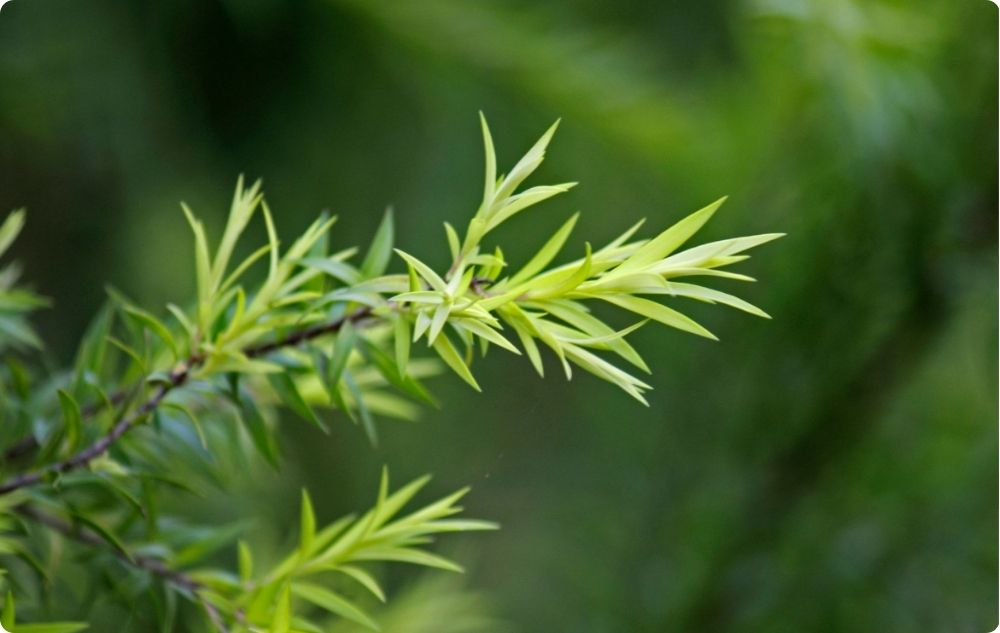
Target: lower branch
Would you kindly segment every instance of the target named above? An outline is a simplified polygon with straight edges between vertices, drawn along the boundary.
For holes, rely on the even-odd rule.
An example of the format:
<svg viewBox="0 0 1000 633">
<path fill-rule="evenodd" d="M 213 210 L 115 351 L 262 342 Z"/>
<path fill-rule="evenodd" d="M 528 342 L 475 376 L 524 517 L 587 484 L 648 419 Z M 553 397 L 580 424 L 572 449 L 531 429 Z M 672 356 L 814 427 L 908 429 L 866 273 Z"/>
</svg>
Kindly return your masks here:
<svg viewBox="0 0 1000 633">
<path fill-rule="evenodd" d="M 199 595 L 204 585 L 182 572 L 171 569 L 162 561 L 152 557 L 140 555 L 130 555 L 121 550 L 110 548 L 102 538 L 91 530 L 71 523 L 55 515 L 49 514 L 28 504 L 22 504 L 13 508 L 18 514 L 79 543 L 107 551 L 124 563 L 147 571 L 191 594 L 204 610 L 215 628 L 222 633 L 228 632 L 223 616 L 216 607 Z"/>
</svg>

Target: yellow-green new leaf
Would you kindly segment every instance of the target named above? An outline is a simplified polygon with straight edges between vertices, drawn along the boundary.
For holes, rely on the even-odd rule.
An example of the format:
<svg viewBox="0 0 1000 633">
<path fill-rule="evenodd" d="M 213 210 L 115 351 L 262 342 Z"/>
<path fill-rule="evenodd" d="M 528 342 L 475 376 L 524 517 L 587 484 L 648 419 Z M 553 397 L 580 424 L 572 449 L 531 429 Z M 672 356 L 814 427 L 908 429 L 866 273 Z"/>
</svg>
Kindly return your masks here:
<svg viewBox="0 0 1000 633">
<path fill-rule="evenodd" d="M 377 230 L 372 243 L 360 268 L 363 278 L 372 278 L 383 274 L 391 257 L 394 234 L 393 212 L 391 207 L 386 209 L 383 219 Z"/>
<path fill-rule="evenodd" d="M 720 303 L 759 317 L 770 319 L 768 314 L 756 306 L 736 296 L 716 290 L 692 284 L 677 282 L 668 282 L 668 286 L 663 292 L 672 296 L 686 297 L 710 303 Z"/>
<path fill-rule="evenodd" d="M 269 633 L 289 633 L 292 620 L 290 587 L 287 582 L 282 589 L 277 602 L 271 622 Z"/>
<path fill-rule="evenodd" d="M 238 570 L 241 583 L 246 584 L 252 580 L 253 574 L 253 556 L 248 544 L 241 539 L 238 543 Z"/>
<path fill-rule="evenodd" d="M 514 167 L 500 185 L 493 199 L 503 199 L 511 195 L 521 182 L 534 172 L 544 159 L 546 149 L 561 121 L 557 120 L 541 137 Z"/>
<path fill-rule="evenodd" d="M 300 528 L 300 549 L 304 552 L 309 551 L 315 536 L 316 526 L 315 516 L 312 502 L 307 490 L 303 488 L 301 495 Z"/>
<path fill-rule="evenodd" d="M 374 577 L 362 568 L 349 565 L 342 565 L 335 568 L 335 571 L 345 574 L 357 582 L 370 592 L 377 599 L 382 602 L 386 602 L 386 597 L 384 592 Z"/>
<path fill-rule="evenodd" d="M 601 299 L 635 313 L 672 327 L 714 340 L 719 340 L 712 333 L 690 318 L 671 308 L 647 299 L 626 295 L 598 295 Z"/>
<path fill-rule="evenodd" d="M 433 344 L 435 350 L 446 364 L 460 377 L 477 391 L 482 391 L 465 362 L 459 354 L 449 339 L 447 335 L 443 334 L 436 338 Z"/>
<path fill-rule="evenodd" d="M 454 321 L 455 326 L 466 330 L 510 352 L 520 355 L 521 353 L 512 343 L 495 330 L 479 321 L 474 319 L 461 318 Z"/>
<path fill-rule="evenodd" d="M 770 233 L 722 240 L 700 245 L 673 255 L 665 259 L 654 267 L 654 272 L 678 268 L 693 267 L 701 266 L 710 259 L 729 257 L 784 236 L 784 233 Z"/>
<path fill-rule="evenodd" d="M 395 252 L 402 258 L 435 290 L 441 292 L 446 292 L 447 283 L 431 268 L 415 257 L 397 248 Z"/>
<path fill-rule="evenodd" d="M 491 134 L 486 120 L 484 115 L 481 110 L 479 114 L 481 125 L 484 146 L 485 160 L 485 178 L 483 200 L 481 207 L 481 211 L 485 211 L 489 203 L 493 199 L 497 180 L 496 167 L 496 159 L 495 150 Z"/>
<path fill-rule="evenodd" d="M 3 255 L 20 233 L 25 223 L 25 210 L 19 209 L 10 213 L 0 227 L 0 255 Z"/>
<path fill-rule="evenodd" d="M 612 273 L 618 275 L 639 270 L 669 255 L 699 230 L 725 201 L 727 197 L 723 197 L 709 205 L 695 212 L 678 222 L 656 237 L 647 242 Z"/>
<path fill-rule="evenodd" d="M 514 287 L 527 280 L 543 270 L 555 257 L 559 252 L 573 229 L 579 217 L 579 211 L 570 217 L 543 246 L 522 269 L 510 278 L 508 285 Z"/>
<path fill-rule="evenodd" d="M 341 596 L 321 586 L 305 582 L 294 582 L 292 586 L 292 592 L 297 596 L 329 612 L 357 623 L 376 631 L 380 630 L 379 626 L 369 615 Z"/>
</svg>

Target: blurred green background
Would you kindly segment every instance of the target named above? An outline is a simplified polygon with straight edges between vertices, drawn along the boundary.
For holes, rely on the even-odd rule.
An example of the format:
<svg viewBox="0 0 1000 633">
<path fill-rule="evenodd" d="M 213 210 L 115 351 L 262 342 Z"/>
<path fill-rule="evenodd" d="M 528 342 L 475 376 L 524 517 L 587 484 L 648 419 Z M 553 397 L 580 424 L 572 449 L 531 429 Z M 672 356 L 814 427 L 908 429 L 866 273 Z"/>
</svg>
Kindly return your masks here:
<svg viewBox="0 0 1000 633">
<path fill-rule="evenodd" d="M 386 204 L 396 205 L 401 247 L 443 265 L 443 220 L 464 222 L 481 191 L 480 108 L 491 121 L 502 165 L 510 165 L 557 116 L 564 121 L 536 182 L 580 180 L 576 190 L 515 221 L 496 238 L 517 262 L 574 210 L 583 210 L 575 242 L 607 240 L 643 216 L 653 231 L 727 193 L 731 197 L 704 238 L 784 230 L 790 236 L 759 251 L 745 270 L 763 281 L 741 293 L 776 317 L 770 323 L 719 309 L 689 310 L 723 339 L 719 344 L 650 326 L 633 337 L 655 372 L 649 409 L 593 378 L 538 380 L 525 360 L 496 353 L 476 368 L 486 392 L 475 395 L 452 377 L 433 382 L 444 406 L 416 425 L 383 423 L 383 445 L 373 450 L 358 429 L 343 423 L 327 438 L 290 420 L 283 440 L 291 458 L 281 475 L 248 474 L 247 490 L 212 499 L 213 513 L 260 515 L 274 534 L 294 526 L 298 486 L 309 484 L 321 515 L 328 518 L 370 503 L 381 464 L 390 463 L 397 480 L 432 471 L 438 493 L 471 482 L 470 514 L 502 522 L 503 531 L 467 540 L 468 585 L 491 595 L 496 612 L 516 630 L 593 632 L 712 631 L 987 631 L 997 623 L 997 8 L 982 0 L 726 0 L 709 2 L 573 0 L 562 2 L 299 0 L 14 0 L 0 11 L 0 209 L 28 206 L 29 226 L 15 249 L 35 287 L 57 303 L 37 319 L 55 360 L 66 362 L 109 281 L 151 307 L 188 297 L 193 287 L 189 233 L 176 203 L 185 199 L 218 232 L 238 173 L 261 178 L 283 235 L 294 235 L 324 208 L 339 215 L 334 244 L 366 244 Z"/>
</svg>

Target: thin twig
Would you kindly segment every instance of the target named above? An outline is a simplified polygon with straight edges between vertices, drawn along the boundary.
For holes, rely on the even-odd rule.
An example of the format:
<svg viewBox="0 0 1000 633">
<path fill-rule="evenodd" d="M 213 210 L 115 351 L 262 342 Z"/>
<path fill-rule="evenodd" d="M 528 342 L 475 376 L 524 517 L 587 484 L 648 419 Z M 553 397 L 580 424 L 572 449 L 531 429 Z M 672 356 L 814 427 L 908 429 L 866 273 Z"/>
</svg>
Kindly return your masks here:
<svg viewBox="0 0 1000 633">
<path fill-rule="evenodd" d="M 127 388 L 122 388 L 113 392 L 104 399 L 81 406 L 80 413 L 82 419 L 86 419 L 100 412 L 107 407 L 116 407 L 126 402 L 130 396 L 140 387 L 142 383 L 137 383 Z M 29 455 L 39 448 L 38 440 L 32 435 L 27 435 L 13 442 L 3 453 L 2 461 L 6 463 L 16 461 Z"/>
<path fill-rule="evenodd" d="M 150 414 L 156 410 L 169 393 L 186 383 L 193 369 L 205 362 L 204 356 L 197 354 L 190 357 L 169 375 L 166 381 L 161 383 L 151 397 L 144 402 L 130 415 L 124 417 L 112 427 L 110 431 L 90 445 L 69 458 L 36 471 L 17 475 L 0 484 L 0 495 L 5 495 L 19 489 L 40 483 L 49 475 L 67 472 L 84 466 L 94 459 L 104 454 L 123 436 L 142 422 Z M 279 340 L 247 347 L 241 351 L 249 358 L 259 357 L 280 349 L 296 346 L 300 344 L 340 330 L 346 323 L 360 321 L 372 315 L 371 307 L 363 307 L 332 321 L 309 327 L 291 334 Z"/>
<path fill-rule="evenodd" d="M 124 563 L 145 570 L 190 593 L 203 608 L 216 629 L 222 633 L 228 632 L 223 616 L 215 605 L 204 599 L 200 592 L 204 587 L 201 583 L 183 572 L 169 568 L 162 560 L 145 555 L 133 554 L 111 547 L 97 534 L 88 528 L 74 524 L 55 515 L 44 512 L 28 504 L 21 504 L 13 508 L 17 513 L 82 544 L 106 550 Z"/>
</svg>

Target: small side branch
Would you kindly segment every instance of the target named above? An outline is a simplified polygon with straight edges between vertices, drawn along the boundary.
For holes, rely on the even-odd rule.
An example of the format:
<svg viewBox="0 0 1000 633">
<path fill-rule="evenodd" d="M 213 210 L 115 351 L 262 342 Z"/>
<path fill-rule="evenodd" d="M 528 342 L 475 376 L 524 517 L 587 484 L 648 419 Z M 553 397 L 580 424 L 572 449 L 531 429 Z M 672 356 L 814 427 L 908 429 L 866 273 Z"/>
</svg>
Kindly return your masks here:
<svg viewBox="0 0 1000 633">
<path fill-rule="evenodd" d="M 3 453 L 2 462 L 14 462 L 33 453 L 39 448 L 38 442 L 34 436 L 28 435 L 12 443 Z M 82 418 L 88 418 L 98 413 L 106 407 L 115 407 L 124 403 L 135 388 L 130 389 L 121 389 L 110 394 L 106 400 L 91 403 L 81 407 L 81 414 Z"/>
<path fill-rule="evenodd" d="M 171 392 L 186 383 L 192 371 L 206 360 L 200 354 L 191 357 L 169 375 L 166 381 L 160 384 L 152 395 L 129 415 L 124 417 L 112 427 L 110 431 L 92 444 L 66 459 L 36 471 L 15 476 L 0 484 L 0 495 L 8 494 L 19 489 L 39 484 L 50 475 L 72 471 L 87 465 L 91 461 L 105 453 L 122 437 L 145 420 L 147 416 L 154 412 Z M 241 351 L 249 358 L 261 357 L 278 350 L 295 346 L 338 331 L 347 323 L 360 321 L 371 316 L 372 308 L 365 306 L 332 321 L 295 332 L 280 340 L 248 347 Z"/>
</svg>

